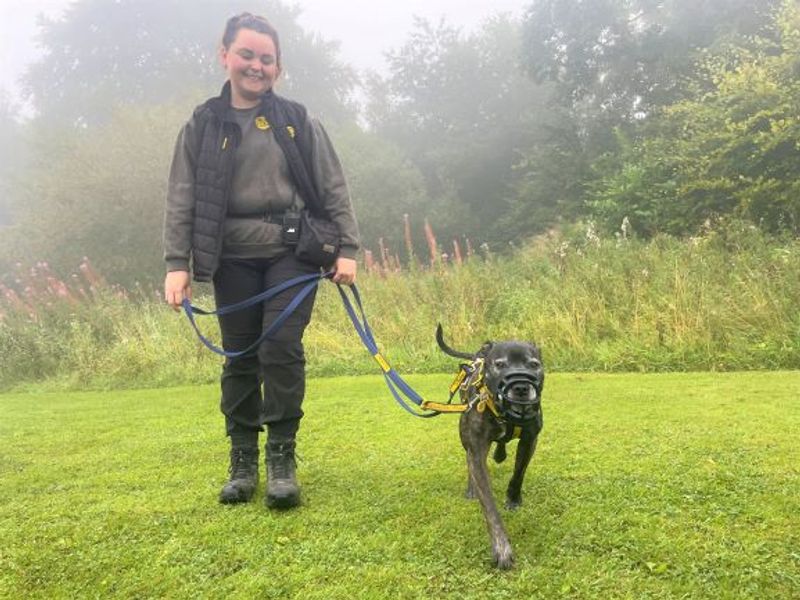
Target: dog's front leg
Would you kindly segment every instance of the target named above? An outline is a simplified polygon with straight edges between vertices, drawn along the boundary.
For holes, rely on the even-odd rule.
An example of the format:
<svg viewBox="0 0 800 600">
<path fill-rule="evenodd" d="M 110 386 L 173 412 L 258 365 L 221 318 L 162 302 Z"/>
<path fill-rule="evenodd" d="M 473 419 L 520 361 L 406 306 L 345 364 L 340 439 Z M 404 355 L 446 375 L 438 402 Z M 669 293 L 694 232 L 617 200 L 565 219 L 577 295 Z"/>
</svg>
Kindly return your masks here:
<svg viewBox="0 0 800 600">
<path fill-rule="evenodd" d="M 521 489 L 527 468 L 535 451 L 538 435 L 533 432 L 523 432 L 520 438 L 515 459 L 515 463 L 514 472 L 507 488 L 505 507 L 510 510 L 514 510 L 520 507 L 522 503 Z"/>
<path fill-rule="evenodd" d="M 472 468 L 470 464 L 469 454 L 467 452 L 466 456 L 467 466 L 467 487 L 465 493 L 465 498 L 469 500 L 473 500 L 479 497 L 478 496 L 475 490 L 475 487 L 471 473 L 472 472 Z"/>
<path fill-rule="evenodd" d="M 513 565 L 514 560 L 511 545 L 500 516 L 493 496 L 486 461 L 488 453 L 488 444 L 482 443 L 477 448 L 473 445 L 467 449 L 467 458 L 473 491 L 476 493 L 482 508 L 491 540 L 494 563 L 499 569 L 510 569 Z"/>
</svg>

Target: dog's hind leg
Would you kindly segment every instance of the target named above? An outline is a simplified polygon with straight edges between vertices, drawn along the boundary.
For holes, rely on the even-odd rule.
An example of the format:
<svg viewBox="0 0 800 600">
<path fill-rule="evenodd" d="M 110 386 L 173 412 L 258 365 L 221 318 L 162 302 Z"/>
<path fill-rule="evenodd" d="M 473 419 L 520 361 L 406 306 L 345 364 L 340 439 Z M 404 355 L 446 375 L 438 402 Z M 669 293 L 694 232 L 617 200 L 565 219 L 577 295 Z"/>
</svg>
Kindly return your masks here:
<svg viewBox="0 0 800 600">
<path fill-rule="evenodd" d="M 535 451 L 538 434 L 533 432 L 523 432 L 519 442 L 515 459 L 515 465 L 513 474 L 507 489 L 505 507 L 510 510 L 514 510 L 520 507 L 522 503 L 521 489 L 527 468 Z"/>
<path fill-rule="evenodd" d="M 467 449 L 467 458 L 472 488 L 477 495 L 482 508 L 491 540 L 494 564 L 501 569 L 510 569 L 514 564 L 513 554 L 509 539 L 496 505 L 492 492 L 486 461 L 488 454 L 488 445 L 480 444 L 480 448 L 471 447 Z"/>
</svg>

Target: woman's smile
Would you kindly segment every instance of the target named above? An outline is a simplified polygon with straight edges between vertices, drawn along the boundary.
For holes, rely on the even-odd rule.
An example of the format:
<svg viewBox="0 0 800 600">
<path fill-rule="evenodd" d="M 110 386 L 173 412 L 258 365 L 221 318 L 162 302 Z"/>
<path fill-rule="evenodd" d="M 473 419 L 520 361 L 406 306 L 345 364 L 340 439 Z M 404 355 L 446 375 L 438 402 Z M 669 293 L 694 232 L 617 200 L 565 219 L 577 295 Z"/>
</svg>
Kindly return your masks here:
<svg viewBox="0 0 800 600">
<path fill-rule="evenodd" d="M 246 108 L 254 106 L 259 102 L 262 95 L 271 89 L 280 72 L 276 57 L 277 51 L 274 42 L 270 36 L 248 29 L 241 29 L 228 49 L 222 49 L 221 58 L 231 83 L 232 99 L 233 106 L 239 108 Z"/>
</svg>

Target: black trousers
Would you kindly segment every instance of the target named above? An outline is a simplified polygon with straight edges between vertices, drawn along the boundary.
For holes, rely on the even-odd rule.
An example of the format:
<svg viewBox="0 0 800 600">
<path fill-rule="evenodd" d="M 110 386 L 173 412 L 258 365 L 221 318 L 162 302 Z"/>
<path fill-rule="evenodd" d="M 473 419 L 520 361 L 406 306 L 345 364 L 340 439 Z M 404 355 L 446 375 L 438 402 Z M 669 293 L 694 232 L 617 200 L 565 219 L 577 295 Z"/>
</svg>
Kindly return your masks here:
<svg viewBox="0 0 800 600">
<path fill-rule="evenodd" d="M 316 290 L 307 297 L 274 335 L 260 344 L 256 350 L 235 359 L 226 359 L 221 376 L 221 410 L 225 416 L 227 434 L 233 438 L 254 436 L 267 425 L 269 438 L 274 441 L 293 440 L 303 414 L 302 407 L 305 391 L 305 360 L 302 338 L 311 316 Z M 318 268 L 297 260 L 292 252 L 280 257 L 269 259 L 223 259 L 213 279 L 216 304 L 222 306 L 241 301 L 296 276 L 320 272 Z M 302 286 L 296 286 L 259 305 L 218 317 L 224 348 L 229 351 L 243 350 L 253 343 L 291 301 Z"/>
</svg>

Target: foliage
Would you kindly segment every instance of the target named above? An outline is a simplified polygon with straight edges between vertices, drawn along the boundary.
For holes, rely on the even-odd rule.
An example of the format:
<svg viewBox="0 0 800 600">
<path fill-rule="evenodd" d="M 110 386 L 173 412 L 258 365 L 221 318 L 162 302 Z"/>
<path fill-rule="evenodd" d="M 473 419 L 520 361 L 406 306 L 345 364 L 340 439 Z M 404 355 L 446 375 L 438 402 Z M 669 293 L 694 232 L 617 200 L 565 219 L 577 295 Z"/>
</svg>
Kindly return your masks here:
<svg viewBox="0 0 800 600">
<path fill-rule="evenodd" d="M 769 28 L 778 0 L 711 0 L 704 2 L 677 0 L 653 2 L 649 0 L 534 0 L 523 23 L 523 61 L 535 80 L 553 82 L 553 101 L 564 116 L 550 125 L 552 134 L 546 142 L 524 150 L 523 177 L 517 189 L 512 222 L 523 222 L 527 231 L 538 222 L 551 223 L 554 208 L 569 220 L 592 213 L 589 205 L 597 201 L 596 184 L 612 170 L 620 172 L 620 180 L 606 191 L 620 209 L 603 221 L 615 228 L 626 214 L 633 219 L 638 208 L 629 179 L 637 177 L 638 169 L 614 169 L 610 164 L 620 152 L 619 138 L 638 137 L 640 125 L 648 126 L 651 119 L 661 108 L 684 99 L 699 99 L 714 83 L 709 79 L 697 75 L 696 61 L 711 49 L 721 55 L 726 48 L 746 49 L 753 46 L 752 35 L 772 36 L 775 32 Z M 550 213 L 534 211 L 542 197 L 549 198 Z M 671 202 L 671 189 L 662 189 L 662 201 Z M 692 230 L 671 228 L 672 232 L 685 234 Z M 642 233 L 648 224 L 637 222 Z M 634 197 L 629 203 L 627 193 Z"/>
<path fill-rule="evenodd" d="M 192 110 L 190 105 L 152 108 L 118 109 L 109 123 L 53 139 L 53 132 L 37 131 L 38 135 L 32 142 L 37 163 L 11 178 L 15 194 L 14 224 L 6 229 L 0 243 L 0 272 L 10 272 L 14 263 L 32 264 L 45 259 L 57 270 L 63 272 L 75 266 L 86 256 L 91 256 L 100 270 L 117 282 L 122 281 L 132 285 L 136 279 L 146 275 L 157 276 L 163 271 L 161 256 L 161 236 L 168 167 L 178 130 Z"/>
<path fill-rule="evenodd" d="M 800 513 L 798 372 L 780 373 L 620 375 L 550 375 L 544 392 L 545 427 L 523 488 L 524 505 L 516 512 L 502 511 L 517 557 L 516 569 L 501 576 L 491 569 L 486 529 L 477 504 L 462 499 L 466 473 L 455 417 L 412 419 L 394 404 L 380 376 L 310 380 L 300 443 L 299 473 L 306 504 L 294 512 L 274 513 L 263 508 L 261 490 L 250 505 L 224 507 L 215 497 L 226 476 L 227 452 L 216 386 L 123 392 L 0 395 L 0 482 L 6 498 L 0 505 L 0 595 L 11 598 L 273 597 L 323 599 L 378 598 L 793 598 L 798 596 L 798 517 Z M 426 397 L 444 397 L 450 375 L 413 377 L 413 385 Z M 500 498 L 513 468 L 513 459 L 492 467 L 495 496 Z"/>
<path fill-rule="evenodd" d="M 476 33 L 464 34 L 442 22 L 435 24 L 419 19 L 407 42 L 389 55 L 389 76 L 371 81 L 368 121 L 377 133 L 399 147 L 424 175 L 427 191 L 433 203 L 425 216 L 437 214 L 436 225 L 448 237 L 469 236 L 476 239 L 501 241 L 506 233 L 496 224 L 518 173 L 514 170 L 521 151 L 533 143 L 548 95 L 548 86 L 538 86 L 525 77 L 517 60 L 520 38 L 518 24 L 506 17 L 499 16 L 487 21 Z"/>
<path fill-rule="evenodd" d="M 540 342 L 551 371 L 662 371 L 784 369 L 800 367 L 800 242 L 773 240 L 749 225 L 735 224 L 686 241 L 660 236 L 649 242 L 632 239 L 628 230 L 617 239 L 600 239 L 593 228 L 541 237 L 506 260 L 484 252 L 458 265 L 437 260 L 429 267 L 416 262 L 408 271 L 362 269 L 358 284 L 379 346 L 400 373 L 451 371 L 455 364 L 436 347 L 433 332 L 440 322 L 454 347 L 476 349 L 485 339 L 530 338 Z M 198 342 L 184 317 L 169 310 L 155 292 L 130 291 L 126 297 L 102 285 L 79 303 L 61 299 L 58 285 L 39 272 L 40 285 L 25 282 L 13 288 L 21 304 L 7 293 L 0 303 L 4 315 L 0 323 L 0 387 L 43 386 L 65 389 L 133 387 L 216 381 L 221 361 Z M 377 367 L 355 333 L 332 284 L 321 287 L 313 317 L 305 338 L 309 372 L 314 376 L 374 373 Z M 200 327 L 217 338 L 214 319 L 204 319 Z M 210 307 L 214 301 L 197 289 L 199 306 Z M 65 284 L 79 300 L 84 296 L 71 282 Z"/>
<path fill-rule="evenodd" d="M 681 234 L 695 232 L 709 219 L 730 215 L 750 220 L 773 232 L 785 230 L 800 234 L 800 181 L 796 167 L 800 159 L 800 70 L 800 48 L 797 35 L 800 13 L 790 1 L 779 19 L 778 45 L 764 40 L 757 51 L 739 50 L 734 57 L 713 55 L 704 62 L 706 73 L 699 85 L 707 81 L 714 82 L 709 91 L 666 107 L 647 122 L 639 136 L 629 142 L 622 133 L 619 156 L 607 156 L 595 165 L 600 178 L 592 203 L 597 216 L 608 225 L 618 223 L 623 216 L 629 216 L 637 230 L 650 234 L 659 231 Z"/>
<path fill-rule="evenodd" d="M 426 214 L 438 222 L 447 220 L 442 203 L 434 207 L 427 192 L 422 173 L 398 147 L 371 131 L 366 131 L 354 125 L 346 128 L 338 128 L 333 131 L 337 150 L 345 171 L 355 212 L 359 222 L 362 246 L 366 248 L 377 248 L 380 239 L 389 247 L 396 251 L 403 246 L 402 225 L 404 221 L 404 215 L 408 215 L 416 230 L 422 229 L 422 220 Z"/>
<path fill-rule="evenodd" d="M 524 54 L 529 71 L 537 78 L 556 82 L 560 98 L 573 108 L 575 115 L 585 121 L 610 113 L 620 122 L 682 98 L 685 92 L 682 79 L 694 73 L 694 62 L 703 49 L 729 43 L 746 43 L 747 37 L 762 32 L 779 0 L 709 0 L 702 2 L 686 0 L 572 0 L 533 0 L 526 16 L 524 28 Z"/>
<path fill-rule="evenodd" d="M 18 108 L 9 97 L 6 92 L 0 89 L 0 228 L 11 222 L 10 184 L 9 180 L 12 174 L 21 166 L 23 158 L 22 128 L 16 119 Z"/>
</svg>

